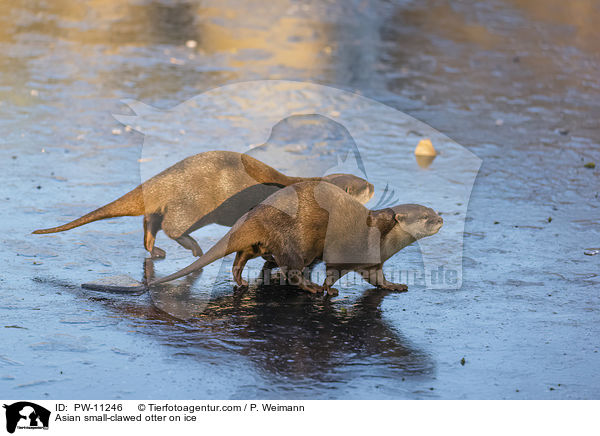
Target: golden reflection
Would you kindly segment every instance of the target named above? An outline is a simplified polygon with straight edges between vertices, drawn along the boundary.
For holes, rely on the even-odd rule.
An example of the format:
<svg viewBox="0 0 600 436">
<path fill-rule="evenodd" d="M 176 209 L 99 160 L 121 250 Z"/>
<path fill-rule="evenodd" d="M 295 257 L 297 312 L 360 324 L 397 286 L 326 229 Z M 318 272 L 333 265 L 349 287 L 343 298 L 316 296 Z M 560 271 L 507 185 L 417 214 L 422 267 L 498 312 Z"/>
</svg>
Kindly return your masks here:
<svg viewBox="0 0 600 436">
<path fill-rule="evenodd" d="M 597 54 L 600 48 L 600 28 L 597 23 L 600 18 L 600 4 L 595 0 L 578 0 L 574 1 L 554 0 L 537 1 L 527 0 L 503 0 L 516 8 L 524 12 L 530 20 L 540 21 L 559 26 L 567 26 L 571 27 L 565 30 L 563 39 L 553 40 L 552 44 L 563 45 L 575 45 L 584 50 Z"/>
<path fill-rule="evenodd" d="M 226 2 L 195 2 L 177 1 L 169 3 L 155 1 L 127 2 L 112 0 L 93 0 L 83 3 L 66 0 L 54 0 L 50 2 L 18 0 L 0 4 L 0 42 L 11 46 L 5 58 L 0 58 L 0 85 L 12 88 L 12 92 L 0 90 L 0 100 L 5 99 L 19 105 L 28 105 L 37 102 L 28 96 L 29 88 L 40 86 L 32 80 L 39 65 L 47 65 L 49 73 L 55 75 L 64 86 L 80 80 L 115 94 L 124 92 L 146 101 L 178 95 L 183 89 L 190 88 L 187 95 L 242 78 L 288 78 L 299 72 L 298 80 L 321 75 L 326 71 L 332 71 L 331 64 L 337 55 L 335 42 L 337 29 L 314 9 L 309 11 L 290 0 L 279 1 L 272 4 L 252 1 Z M 14 92 L 15 87 L 24 92 Z"/>
<path fill-rule="evenodd" d="M 203 18 L 209 18 L 201 24 L 201 35 L 200 48 L 208 53 L 223 52 L 236 55 L 245 50 L 256 50 L 252 63 L 256 65 L 276 65 L 298 69 L 303 69 L 307 67 L 318 68 L 327 56 L 326 52 L 327 45 L 322 32 L 316 32 L 314 27 L 320 27 L 319 23 L 293 17 L 280 17 L 265 28 L 243 28 L 243 12 L 236 11 L 237 18 L 227 27 L 217 24 L 211 18 L 218 16 L 204 15 Z M 232 56 L 231 65 L 237 68 L 244 66 L 249 61 L 239 56 Z"/>
<path fill-rule="evenodd" d="M 493 33 L 484 26 L 471 21 L 466 20 L 464 14 L 455 10 L 449 2 L 436 3 L 428 7 L 417 8 L 408 10 L 402 12 L 403 21 L 413 24 L 419 25 L 420 32 L 439 34 L 448 39 L 460 43 L 469 42 L 473 42 L 485 49 L 492 49 L 506 42 L 498 35 Z"/>
<path fill-rule="evenodd" d="M 423 169 L 427 169 L 433 162 L 436 156 L 425 156 L 417 155 L 415 156 L 418 166 Z"/>
<path fill-rule="evenodd" d="M 197 41 L 197 45 L 190 51 L 167 53 L 165 59 L 170 60 L 169 55 L 197 55 L 221 53 L 231 57 L 231 66 L 236 68 L 248 64 L 266 64 L 294 68 L 317 68 L 331 55 L 332 45 L 327 39 L 330 32 L 323 23 L 305 14 L 293 15 L 296 11 L 294 1 L 281 1 L 263 11 L 265 15 L 255 24 L 250 19 L 258 5 L 254 2 L 218 3 L 218 7 L 204 7 L 198 4 L 186 2 L 176 2 L 169 4 L 154 2 L 128 4 L 121 1 L 109 0 L 92 0 L 84 4 L 67 0 L 54 0 L 50 2 L 31 2 L 19 1 L 0 5 L 0 11 L 5 16 L 0 27 L 0 42 L 12 41 L 15 35 L 25 32 L 34 32 L 77 43 L 72 50 L 85 51 L 81 44 L 102 44 L 112 51 L 123 47 L 148 45 L 158 43 L 178 45 L 183 49 L 187 40 Z M 12 13 L 21 18 L 15 20 L 7 19 Z M 97 53 L 90 51 L 89 55 L 94 57 Z M 252 51 L 244 55 L 243 50 Z"/>
</svg>

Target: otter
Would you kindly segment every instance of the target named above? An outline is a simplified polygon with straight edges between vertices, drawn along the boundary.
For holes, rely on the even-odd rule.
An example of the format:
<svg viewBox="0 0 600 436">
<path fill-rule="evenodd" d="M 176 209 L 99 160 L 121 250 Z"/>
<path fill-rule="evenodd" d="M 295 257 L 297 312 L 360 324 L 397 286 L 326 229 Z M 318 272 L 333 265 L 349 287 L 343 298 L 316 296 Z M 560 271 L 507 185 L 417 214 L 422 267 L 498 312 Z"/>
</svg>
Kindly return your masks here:
<svg viewBox="0 0 600 436">
<path fill-rule="evenodd" d="M 227 151 L 209 151 L 186 158 L 151 178 L 116 200 L 62 226 L 37 230 L 32 234 L 45 234 L 65 231 L 94 221 L 115 217 L 144 215 L 144 246 L 153 258 L 165 258 L 166 252 L 154 245 L 157 232 L 162 229 L 166 235 L 187 249 L 191 250 L 194 256 L 201 256 L 203 251 L 189 233 L 213 223 L 231 227 L 239 218 L 274 192 L 292 184 L 305 181 L 325 181 L 334 184 L 365 204 L 374 194 L 373 185 L 362 178 L 348 174 L 333 174 L 322 177 L 303 178 L 287 176 L 260 161 L 245 154 Z"/>
<path fill-rule="evenodd" d="M 385 261 L 403 248 L 417 240 L 437 233 L 443 224 L 443 220 L 435 211 L 422 205 L 406 204 L 378 210 L 369 210 L 358 201 L 338 187 L 328 183 L 310 181 L 292 185 L 275 193 L 239 219 L 222 239 L 196 261 L 180 271 L 138 287 L 128 289 L 146 289 L 150 286 L 170 281 L 199 270 L 205 266 L 231 253 L 236 253 L 232 271 L 236 284 L 242 288 L 249 285 L 242 277 L 242 272 L 247 260 L 261 256 L 273 260 L 290 283 L 312 293 L 325 292 L 329 295 L 337 295 L 338 291 L 332 287 L 334 283 L 350 271 L 357 271 L 369 283 L 379 288 L 402 292 L 407 290 L 407 285 L 389 282 L 385 277 L 382 268 Z M 315 260 L 322 260 L 326 265 L 326 278 L 322 286 L 312 282 L 302 271 Z M 115 291 L 121 288 L 92 284 L 83 284 L 86 289 Z"/>
</svg>

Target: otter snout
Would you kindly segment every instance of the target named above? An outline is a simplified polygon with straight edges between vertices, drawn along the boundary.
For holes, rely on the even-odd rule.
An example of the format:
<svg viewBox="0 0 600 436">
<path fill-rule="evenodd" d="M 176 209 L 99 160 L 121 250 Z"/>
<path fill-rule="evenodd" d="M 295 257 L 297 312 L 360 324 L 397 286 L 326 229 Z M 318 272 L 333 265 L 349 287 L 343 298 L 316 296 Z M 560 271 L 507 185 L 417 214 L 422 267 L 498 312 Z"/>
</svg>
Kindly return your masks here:
<svg viewBox="0 0 600 436">
<path fill-rule="evenodd" d="M 432 233 L 437 233 L 441 228 L 443 225 L 444 221 L 442 217 L 436 214 L 436 215 L 433 221 L 433 226 L 434 232 Z"/>
<path fill-rule="evenodd" d="M 373 197 L 374 193 L 374 185 L 367 181 L 362 181 L 364 182 L 360 188 L 360 195 L 356 197 L 360 202 L 364 204 L 366 203 Z"/>
</svg>

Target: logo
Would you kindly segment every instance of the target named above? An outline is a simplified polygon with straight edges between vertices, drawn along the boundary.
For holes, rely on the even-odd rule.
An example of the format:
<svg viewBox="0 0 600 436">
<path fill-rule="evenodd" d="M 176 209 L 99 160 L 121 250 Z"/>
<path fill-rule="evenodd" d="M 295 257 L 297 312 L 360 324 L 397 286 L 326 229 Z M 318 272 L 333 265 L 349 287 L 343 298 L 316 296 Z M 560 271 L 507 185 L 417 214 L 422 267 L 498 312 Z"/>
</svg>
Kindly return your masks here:
<svg viewBox="0 0 600 436">
<path fill-rule="evenodd" d="M 16 429 L 48 429 L 50 416 L 51 412 L 48 410 L 34 403 L 22 401 L 23 402 L 17 402 L 10 405 L 2 405 L 6 410 L 6 428 L 9 433 L 14 433 Z"/>
<path fill-rule="evenodd" d="M 317 84 L 280 80 L 261 80 L 230 84 L 209 90 L 164 111 L 133 100 L 124 100 L 134 115 L 113 114 L 114 118 L 126 126 L 126 131 L 134 130 L 145 135 L 139 163 L 142 181 L 149 179 L 171 165 L 197 153 L 214 149 L 214 144 L 222 144 L 223 149 L 247 154 L 292 177 L 320 177 L 337 173 L 353 174 L 368 179 L 375 187 L 374 196 L 366 206 L 370 209 L 382 209 L 402 203 L 425 205 L 443 213 L 444 226 L 435 237 L 418 239 L 419 257 L 412 268 L 401 269 L 398 257 L 386 264 L 391 280 L 421 284 L 430 289 L 460 289 L 462 285 L 463 238 L 469 200 L 474 182 L 482 161 L 467 149 L 434 129 L 407 114 L 358 94 Z M 325 258 L 344 256 L 340 264 L 375 263 L 381 252 L 375 230 L 372 226 L 362 226 L 363 238 L 357 238 L 357 249 L 335 246 L 340 237 L 329 233 L 324 253 Z M 196 286 L 209 289 L 223 281 L 208 269 L 197 279 Z M 423 156 L 415 151 L 422 142 L 434 146 L 438 154 Z M 231 267 L 222 261 L 222 271 L 229 271 Z M 234 204 L 231 200 L 227 205 L 228 213 Z"/>
</svg>

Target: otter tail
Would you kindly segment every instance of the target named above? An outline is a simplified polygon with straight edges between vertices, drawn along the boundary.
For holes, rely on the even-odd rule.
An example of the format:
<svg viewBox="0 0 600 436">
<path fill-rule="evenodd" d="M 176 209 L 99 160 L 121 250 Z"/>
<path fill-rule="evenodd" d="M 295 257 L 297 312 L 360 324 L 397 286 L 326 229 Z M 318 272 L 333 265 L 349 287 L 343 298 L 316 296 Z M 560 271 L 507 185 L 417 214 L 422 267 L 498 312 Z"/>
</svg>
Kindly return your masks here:
<svg viewBox="0 0 600 436">
<path fill-rule="evenodd" d="M 148 290 L 149 286 L 160 284 L 179 278 L 201 269 L 207 265 L 227 255 L 241 250 L 246 249 L 260 242 L 255 238 L 249 235 L 257 233 L 252 231 L 247 226 L 252 224 L 246 221 L 246 216 L 242 216 L 236 223 L 233 228 L 210 249 L 193 263 L 177 272 L 162 278 L 137 286 L 131 286 L 127 287 L 90 283 L 86 283 L 82 284 L 82 288 L 91 290 L 118 293 L 128 293 L 133 294 L 143 292 Z"/>
<path fill-rule="evenodd" d="M 141 185 L 114 201 L 91 212 L 79 218 L 61 226 L 45 229 L 36 230 L 31 233 L 35 234 L 45 234 L 65 231 L 95 221 L 108 218 L 123 216 L 136 216 L 145 214 L 142 186 Z"/>
<path fill-rule="evenodd" d="M 239 222 L 247 217 L 243 216 L 228 233 L 203 255 L 191 264 L 177 272 L 148 283 L 148 286 L 164 283 L 184 276 L 201 269 L 207 265 L 229 254 L 246 249 L 259 242 L 252 237 L 247 235 L 252 235 L 256 233 L 247 228 L 248 222 Z"/>
</svg>

